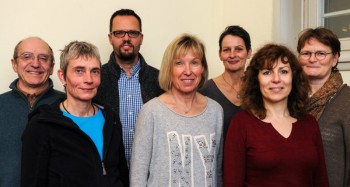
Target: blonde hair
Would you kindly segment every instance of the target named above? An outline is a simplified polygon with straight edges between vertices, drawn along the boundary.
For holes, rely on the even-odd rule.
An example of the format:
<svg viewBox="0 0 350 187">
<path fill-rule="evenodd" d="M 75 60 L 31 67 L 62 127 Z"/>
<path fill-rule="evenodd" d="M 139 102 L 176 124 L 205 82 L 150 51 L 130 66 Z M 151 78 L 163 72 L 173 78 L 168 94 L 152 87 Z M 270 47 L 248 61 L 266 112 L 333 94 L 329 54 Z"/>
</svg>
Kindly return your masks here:
<svg viewBox="0 0 350 187">
<path fill-rule="evenodd" d="M 189 51 L 193 52 L 196 55 L 201 58 L 201 63 L 204 69 L 202 75 L 202 77 L 198 86 L 198 89 L 202 88 L 206 82 L 208 78 L 208 67 L 206 58 L 205 53 L 205 49 L 204 45 L 201 40 L 196 37 L 192 35 L 186 34 L 182 34 L 171 42 L 166 49 L 164 53 L 160 70 L 159 75 L 159 85 L 163 90 L 168 91 L 172 88 L 172 84 L 171 73 L 172 75 L 174 61 L 181 56 L 185 55 Z"/>
</svg>

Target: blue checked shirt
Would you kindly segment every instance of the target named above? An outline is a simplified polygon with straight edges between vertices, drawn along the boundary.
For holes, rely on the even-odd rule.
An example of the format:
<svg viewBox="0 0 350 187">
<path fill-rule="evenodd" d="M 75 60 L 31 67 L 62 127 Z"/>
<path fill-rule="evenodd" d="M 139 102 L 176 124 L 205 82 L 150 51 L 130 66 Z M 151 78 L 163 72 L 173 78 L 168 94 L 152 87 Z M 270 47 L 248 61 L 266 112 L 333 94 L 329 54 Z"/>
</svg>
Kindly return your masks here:
<svg viewBox="0 0 350 187">
<path fill-rule="evenodd" d="M 138 63 L 132 68 L 130 77 L 127 77 L 126 73 L 122 68 L 120 77 L 118 81 L 119 88 L 120 106 L 120 117 L 122 128 L 124 148 L 125 148 L 125 155 L 127 162 L 128 166 L 130 166 L 131 152 L 134 136 L 135 125 L 138 114 L 143 104 L 141 93 L 141 89 L 139 81 L 139 71 L 142 65 L 139 60 Z"/>
</svg>

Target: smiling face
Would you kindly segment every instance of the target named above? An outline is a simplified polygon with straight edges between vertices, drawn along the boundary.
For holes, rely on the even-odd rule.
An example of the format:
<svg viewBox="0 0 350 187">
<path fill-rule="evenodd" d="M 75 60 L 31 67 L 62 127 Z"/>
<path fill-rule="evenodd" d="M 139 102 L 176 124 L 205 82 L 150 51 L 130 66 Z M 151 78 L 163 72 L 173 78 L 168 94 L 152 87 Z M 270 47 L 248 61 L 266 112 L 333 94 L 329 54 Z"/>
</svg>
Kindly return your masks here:
<svg viewBox="0 0 350 187">
<path fill-rule="evenodd" d="M 96 93 L 97 93 L 97 89 L 100 84 L 100 63 L 97 58 L 93 57 L 81 57 L 69 60 L 66 76 L 61 68 L 58 72 L 58 75 L 62 83 L 66 85 L 67 99 L 70 99 L 84 101 L 88 101 L 95 97 Z"/>
<path fill-rule="evenodd" d="M 284 64 L 281 60 L 280 58 L 279 58 L 272 69 L 263 69 L 259 71 L 258 78 L 260 89 L 263 99 L 264 103 L 271 103 L 288 102 L 288 97 L 292 89 L 292 71 L 289 63 Z"/>
<path fill-rule="evenodd" d="M 192 51 L 188 51 L 188 52 L 180 57 L 174 61 L 173 65 L 172 74 L 171 81 L 172 79 L 172 89 L 171 87 L 172 92 L 179 92 L 183 94 L 187 94 L 196 92 L 199 84 L 202 78 L 202 74 L 204 70 L 203 66 L 201 62 L 202 59 L 201 59 L 195 55 Z"/>
<path fill-rule="evenodd" d="M 142 44 L 143 39 L 143 35 L 141 32 L 139 36 L 132 38 L 127 34 L 121 38 L 117 37 L 110 33 L 108 36 L 110 42 L 113 47 L 116 58 L 125 62 L 136 63 L 138 59 L 137 59 L 140 48 Z M 112 32 L 115 31 L 139 31 L 140 33 L 140 26 L 138 21 L 136 17 L 132 16 L 117 16 L 113 19 L 112 26 Z"/>
<path fill-rule="evenodd" d="M 332 67 L 335 67 L 338 61 L 339 56 L 331 53 L 333 51 L 332 50 L 329 46 L 325 45 L 317 40 L 313 38 L 312 38 L 305 43 L 304 47 L 300 50 L 300 54 L 307 52 L 309 52 L 313 53 L 308 59 L 302 57 L 304 56 L 300 55 L 298 57 L 301 66 L 302 66 L 304 73 L 308 76 L 310 80 L 316 80 L 314 79 L 322 80 L 322 82 L 326 82 L 332 71 Z M 324 59 L 317 59 L 314 53 L 316 52 L 323 52 L 327 53 Z"/>
<path fill-rule="evenodd" d="M 247 59 L 249 59 L 251 55 L 251 50 L 247 51 L 246 46 L 243 39 L 241 37 L 232 35 L 227 35 L 223 38 L 222 43 L 222 48 L 220 52 L 219 50 L 219 56 L 224 65 L 226 70 L 229 71 L 233 72 L 238 71 L 244 71 L 244 69 Z"/>
<path fill-rule="evenodd" d="M 18 85 L 21 90 L 25 91 L 29 89 L 33 89 L 45 87 L 49 84 L 48 80 L 50 76 L 53 72 L 54 63 L 50 60 L 52 55 L 49 46 L 42 40 L 38 38 L 32 37 L 34 38 L 29 38 L 24 40 L 19 44 L 18 49 L 17 58 L 11 60 L 13 69 L 18 75 L 19 80 Z M 48 61 L 40 59 L 43 56 L 50 58 Z M 25 57 L 30 53 L 33 57 L 29 58 Z"/>
</svg>

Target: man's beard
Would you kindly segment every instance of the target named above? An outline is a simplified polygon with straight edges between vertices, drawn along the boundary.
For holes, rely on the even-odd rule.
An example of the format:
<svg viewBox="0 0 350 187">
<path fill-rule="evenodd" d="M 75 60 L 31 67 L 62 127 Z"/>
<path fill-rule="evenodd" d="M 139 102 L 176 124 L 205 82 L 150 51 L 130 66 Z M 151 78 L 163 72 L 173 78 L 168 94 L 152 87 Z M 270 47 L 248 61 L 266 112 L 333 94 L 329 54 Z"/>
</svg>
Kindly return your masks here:
<svg viewBox="0 0 350 187">
<path fill-rule="evenodd" d="M 123 53 L 120 47 L 119 50 L 119 56 L 118 56 L 121 60 L 125 61 L 129 61 L 134 59 L 136 55 L 135 56 L 134 51 L 130 52 L 131 53 Z M 123 43 L 128 43 L 133 49 L 134 50 L 134 46 L 132 45 L 130 44 L 132 43 L 126 42 Z"/>
<path fill-rule="evenodd" d="M 122 53 L 120 50 L 120 53 L 119 58 L 124 61 L 128 61 L 133 60 L 136 55 L 133 53 L 127 53 L 129 54 Z"/>
</svg>

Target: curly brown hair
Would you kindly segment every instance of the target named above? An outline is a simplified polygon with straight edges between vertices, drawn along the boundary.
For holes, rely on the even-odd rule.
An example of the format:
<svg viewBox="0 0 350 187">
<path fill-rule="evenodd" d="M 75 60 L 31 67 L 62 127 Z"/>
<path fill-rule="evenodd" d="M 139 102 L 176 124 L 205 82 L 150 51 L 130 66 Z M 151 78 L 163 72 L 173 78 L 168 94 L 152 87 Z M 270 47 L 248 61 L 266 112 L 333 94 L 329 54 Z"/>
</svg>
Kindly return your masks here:
<svg viewBox="0 0 350 187">
<path fill-rule="evenodd" d="M 306 106 L 308 99 L 309 86 L 307 77 L 303 72 L 301 66 L 300 66 L 296 57 L 286 46 L 275 44 L 266 44 L 255 53 L 242 79 L 243 81 L 241 92 L 241 97 L 242 101 L 241 108 L 255 115 L 260 119 L 266 118 L 266 109 L 263 102 L 262 94 L 260 90 L 258 76 L 259 72 L 264 69 L 272 69 L 276 64 L 277 60 L 281 59 L 282 63 L 286 64 L 289 63 L 292 71 L 292 89 L 288 97 L 288 109 L 291 116 L 301 120 L 306 114 Z"/>
</svg>

